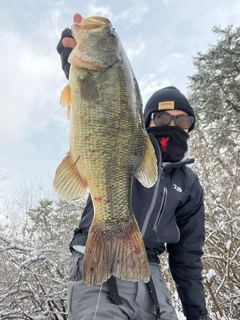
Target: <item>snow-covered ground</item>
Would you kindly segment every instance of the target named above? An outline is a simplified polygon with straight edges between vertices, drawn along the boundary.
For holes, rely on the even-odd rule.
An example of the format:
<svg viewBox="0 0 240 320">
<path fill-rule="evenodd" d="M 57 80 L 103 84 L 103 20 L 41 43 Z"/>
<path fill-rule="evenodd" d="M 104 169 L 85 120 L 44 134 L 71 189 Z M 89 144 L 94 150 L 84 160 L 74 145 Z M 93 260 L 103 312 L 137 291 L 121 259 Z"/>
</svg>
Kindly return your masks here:
<svg viewBox="0 0 240 320">
<path fill-rule="evenodd" d="M 181 313 L 179 312 L 176 314 L 178 315 L 178 319 L 181 320 L 186 320 L 185 316 Z"/>
</svg>

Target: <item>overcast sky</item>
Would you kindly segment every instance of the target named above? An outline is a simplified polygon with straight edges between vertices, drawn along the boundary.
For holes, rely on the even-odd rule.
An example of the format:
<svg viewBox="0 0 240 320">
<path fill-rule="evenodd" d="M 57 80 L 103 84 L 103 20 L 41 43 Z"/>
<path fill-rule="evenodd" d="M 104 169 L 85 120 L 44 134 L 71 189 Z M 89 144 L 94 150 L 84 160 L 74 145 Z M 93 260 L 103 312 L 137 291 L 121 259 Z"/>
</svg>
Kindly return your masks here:
<svg viewBox="0 0 240 320">
<path fill-rule="evenodd" d="M 141 89 L 144 104 L 154 91 L 164 86 L 173 85 L 180 89 L 183 93 L 187 94 L 188 77 L 194 73 L 192 62 L 192 57 L 197 55 L 197 51 L 206 52 L 209 44 L 216 44 L 216 36 L 212 31 L 213 25 L 219 25 L 224 28 L 231 24 L 239 27 L 240 21 L 240 0 L 234 0 L 116 0 L 38 0 L 0 0 L 0 37 L 1 41 L 0 60 L 1 65 L 0 72 L 1 81 L 0 88 L 0 166 L 3 172 L 12 177 L 0 183 L 0 192 L 5 192 L 10 195 L 24 184 L 31 185 L 35 180 L 51 193 L 52 183 L 56 168 L 69 148 L 69 122 L 66 116 L 66 110 L 61 107 L 59 101 L 61 91 L 67 82 L 61 68 L 59 56 L 55 50 L 62 30 L 71 24 L 74 13 L 79 12 L 85 17 L 92 15 L 100 15 L 110 18 L 128 54 Z"/>
</svg>

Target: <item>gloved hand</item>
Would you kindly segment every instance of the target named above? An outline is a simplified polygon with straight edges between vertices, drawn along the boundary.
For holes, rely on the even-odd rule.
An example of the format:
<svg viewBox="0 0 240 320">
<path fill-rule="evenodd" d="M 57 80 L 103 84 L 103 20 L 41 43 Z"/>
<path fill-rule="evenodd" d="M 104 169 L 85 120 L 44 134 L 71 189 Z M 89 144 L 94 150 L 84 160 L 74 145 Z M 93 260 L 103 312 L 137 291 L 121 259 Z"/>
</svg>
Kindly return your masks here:
<svg viewBox="0 0 240 320">
<path fill-rule="evenodd" d="M 64 29 L 61 35 L 61 38 L 57 46 L 57 50 L 61 57 L 62 68 L 64 71 L 67 78 L 68 80 L 69 78 L 69 73 L 70 65 L 68 61 L 69 54 L 71 53 L 72 49 L 73 48 L 64 47 L 62 41 L 63 39 L 68 38 L 72 38 L 73 40 L 73 37 L 69 28 L 65 28 L 67 29 Z"/>
<path fill-rule="evenodd" d="M 65 28 L 67 29 L 64 29 L 61 35 L 61 38 L 57 46 L 57 50 L 61 57 L 62 68 L 64 71 L 67 78 L 68 80 L 69 78 L 69 73 L 70 65 L 68 61 L 68 59 L 69 55 L 76 44 L 76 42 L 73 38 L 70 28 Z M 76 22 L 81 22 L 82 18 L 82 16 L 78 13 L 76 13 L 73 18 L 73 21 Z"/>
</svg>

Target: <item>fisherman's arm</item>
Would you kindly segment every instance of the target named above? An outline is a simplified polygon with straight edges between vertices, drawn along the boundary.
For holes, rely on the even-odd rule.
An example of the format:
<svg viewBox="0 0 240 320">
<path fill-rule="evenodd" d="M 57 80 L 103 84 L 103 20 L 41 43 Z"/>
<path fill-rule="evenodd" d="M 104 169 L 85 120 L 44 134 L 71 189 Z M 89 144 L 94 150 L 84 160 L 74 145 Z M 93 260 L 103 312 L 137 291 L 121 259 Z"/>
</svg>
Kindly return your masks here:
<svg viewBox="0 0 240 320">
<path fill-rule="evenodd" d="M 70 28 L 65 28 L 67 29 L 64 29 L 61 35 L 61 38 L 57 46 L 57 50 L 61 57 L 62 69 L 63 69 L 67 79 L 69 79 L 69 75 L 70 65 L 68 61 L 68 58 L 72 50 L 76 45 L 76 42 L 73 37 Z M 81 22 L 82 16 L 78 13 L 76 13 L 73 18 L 73 21 L 76 22 Z"/>
<path fill-rule="evenodd" d="M 168 244 L 169 260 L 169 264 L 172 275 L 175 281 L 178 293 L 181 300 L 185 316 L 186 316 L 187 320 L 207 320 L 207 315 L 204 290 L 202 279 L 202 263 L 201 258 L 203 253 L 202 248 L 205 238 L 205 231 L 204 222 L 205 220 L 203 198 L 203 191 L 197 178 L 196 177 L 191 195 L 186 204 L 176 212 L 177 223 L 180 231 L 180 239 L 178 243 L 174 244 Z"/>
<path fill-rule="evenodd" d="M 76 249 L 76 246 L 83 246 L 85 247 L 87 239 L 88 233 L 94 214 L 93 204 L 92 201 L 90 193 L 89 195 L 86 204 L 86 205 L 81 216 L 81 221 L 80 219 L 79 227 L 74 230 L 74 235 L 72 240 L 70 244 L 70 250 L 75 249 Z"/>
<path fill-rule="evenodd" d="M 67 29 L 64 29 L 61 35 L 61 38 L 57 46 L 57 50 L 60 55 L 61 58 L 62 68 L 65 74 L 67 79 L 69 79 L 69 75 L 70 65 L 68 61 L 68 58 L 71 52 L 73 47 L 68 47 L 69 44 L 68 43 L 69 40 L 67 40 L 67 45 L 66 43 L 66 39 L 70 39 L 75 42 L 75 41 L 72 36 L 71 31 L 69 28 L 65 28 Z M 71 41 L 70 44 L 71 46 Z"/>
</svg>

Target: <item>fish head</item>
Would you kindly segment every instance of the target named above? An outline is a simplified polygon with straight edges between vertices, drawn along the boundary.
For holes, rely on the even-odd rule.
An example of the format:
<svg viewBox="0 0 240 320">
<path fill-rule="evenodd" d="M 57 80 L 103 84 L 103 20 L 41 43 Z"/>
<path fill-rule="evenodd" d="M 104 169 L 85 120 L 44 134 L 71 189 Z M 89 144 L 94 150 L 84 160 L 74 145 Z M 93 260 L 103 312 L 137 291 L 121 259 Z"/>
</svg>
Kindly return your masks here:
<svg viewBox="0 0 240 320">
<path fill-rule="evenodd" d="M 113 65 L 118 58 L 118 54 L 120 45 L 119 39 L 109 19 L 103 17 L 93 16 L 94 17 L 84 18 L 79 22 L 75 22 L 72 27 L 72 34 L 77 43 L 76 47 L 72 51 L 70 55 L 68 60 L 70 64 L 74 65 L 81 68 L 85 68 L 89 70 L 100 70 L 105 69 Z"/>
</svg>

